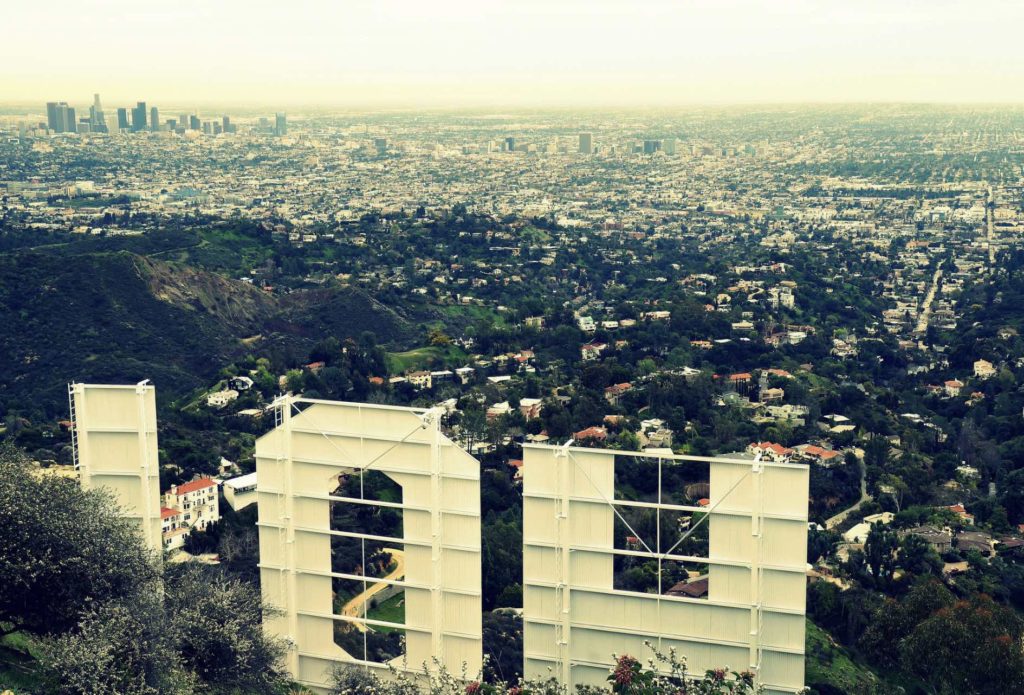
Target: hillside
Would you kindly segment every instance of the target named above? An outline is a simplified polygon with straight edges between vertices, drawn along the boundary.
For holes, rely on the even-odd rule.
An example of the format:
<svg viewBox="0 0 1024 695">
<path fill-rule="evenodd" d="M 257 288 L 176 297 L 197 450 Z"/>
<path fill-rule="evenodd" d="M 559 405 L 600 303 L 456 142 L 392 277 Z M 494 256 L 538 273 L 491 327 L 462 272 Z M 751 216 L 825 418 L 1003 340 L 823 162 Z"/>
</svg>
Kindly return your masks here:
<svg viewBox="0 0 1024 695">
<path fill-rule="evenodd" d="M 355 337 L 370 329 L 383 342 L 405 341 L 413 335 L 413 323 L 357 289 L 325 289 L 297 292 L 282 298 L 270 296 L 250 285 L 191 267 L 148 259 L 127 252 L 84 254 L 71 257 L 35 252 L 0 255 L 0 366 L 0 418 L 10 409 L 44 411 L 51 416 L 65 412 L 67 381 L 132 382 L 150 377 L 164 397 L 176 397 L 208 383 L 228 359 L 246 349 L 241 340 L 261 334 L 260 346 L 292 349 L 301 355 L 313 342 L 326 336 Z"/>
</svg>

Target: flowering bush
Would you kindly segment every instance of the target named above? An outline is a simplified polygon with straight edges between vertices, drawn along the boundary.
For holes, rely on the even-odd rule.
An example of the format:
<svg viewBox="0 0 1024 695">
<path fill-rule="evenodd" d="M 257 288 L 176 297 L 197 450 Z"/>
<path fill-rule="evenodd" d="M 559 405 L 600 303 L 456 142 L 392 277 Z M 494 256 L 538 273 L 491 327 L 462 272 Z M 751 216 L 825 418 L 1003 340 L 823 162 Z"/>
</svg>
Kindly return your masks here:
<svg viewBox="0 0 1024 695">
<path fill-rule="evenodd" d="M 577 686 L 575 695 L 597 695 L 608 692 L 626 695 L 759 695 L 764 690 L 755 683 L 754 674 L 733 672 L 725 668 L 706 671 L 703 677 L 693 677 L 688 673 L 685 658 L 677 656 L 673 649 L 666 655 L 659 652 L 650 643 L 644 643 L 654 654 L 645 666 L 636 658 L 628 655 L 616 656 L 616 662 L 608 677 L 609 688 Z M 454 675 L 435 659 L 433 670 L 424 663 L 422 673 L 410 673 L 388 665 L 388 678 L 381 678 L 375 672 L 354 667 L 337 667 L 334 673 L 332 695 L 413 695 L 420 692 L 435 695 L 569 695 L 568 688 L 552 677 L 547 680 L 487 683 L 471 678 L 465 673 Z"/>
<path fill-rule="evenodd" d="M 667 655 L 660 652 L 649 643 L 644 643 L 654 654 L 645 667 L 636 657 L 625 655 L 616 657 L 616 663 L 607 679 L 612 693 L 627 695 L 756 695 L 764 690 L 756 684 L 753 673 L 748 672 L 731 672 L 724 668 L 708 670 L 702 678 L 695 678 L 688 673 L 685 657 L 679 657 L 672 648 Z"/>
</svg>

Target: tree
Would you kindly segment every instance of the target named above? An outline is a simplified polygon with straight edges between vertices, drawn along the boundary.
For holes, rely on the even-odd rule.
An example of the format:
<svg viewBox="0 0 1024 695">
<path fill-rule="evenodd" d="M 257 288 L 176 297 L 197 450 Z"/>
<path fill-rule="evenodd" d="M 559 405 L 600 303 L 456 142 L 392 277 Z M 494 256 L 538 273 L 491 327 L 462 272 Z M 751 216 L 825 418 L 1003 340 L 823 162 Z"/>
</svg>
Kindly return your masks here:
<svg viewBox="0 0 1024 695">
<path fill-rule="evenodd" d="M 229 578 L 220 568 L 169 564 L 162 574 L 139 536 L 136 522 L 123 516 L 105 493 L 81 490 L 73 480 L 33 475 L 25 457 L 8 445 L 0 448 L 0 621 L 38 636 L 40 672 L 49 692 L 70 695 L 116 692 L 125 695 L 171 695 L 197 693 L 224 695 L 285 693 L 287 682 L 281 666 L 283 647 L 262 630 L 263 607 L 257 586 Z"/>
<path fill-rule="evenodd" d="M 123 517 L 110 497 L 101 491 L 82 492 L 76 481 L 56 477 L 32 475 L 29 461 L 12 446 L 0 444 L 0 621 L 10 624 L 13 630 L 25 630 L 39 635 L 63 633 L 74 628 L 85 615 L 95 615 L 95 608 L 108 601 L 141 594 L 149 590 L 158 574 L 153 558 L 143 545 L 135 522 Z"/>
<path fill-rule="evenodd" d="M 868 440 L 864 448 L 865 450 L 864 460 L 866 466 L 870 467 L 883 468 L 887 462 L 890 451 L 890 447 L 889 443 L 885 437 L 875 436 Z"/>
<path fill-rule="evenodd" d="M 84 615 L 76 630 L 44 642 L 41 648 L 40 664 L 41 675 L 49 693 L 60 695 L 93 695 L 97 693 L 119 693 L 125 695 L 186 695 L 195 692 L 195 681 L 182 667 L 165 626 L 159 596 L 155 593 L 137 597 L 131 601 L 112 601 L 96 607 Z"/>
<path fill-rule="evenodd" d="M 886 667 L 897 666 L 899 655 L 894 648 L 915 629 L 917 625 L 938 611 L 952 605 L 956 600 L 940 581 L 933 579 L 925 579 L 915 584 L 903 600 L 887 599 L 874 613 L 867 627 L 859 641 L 859 645 L 874 662 Z"/>
<path fill-rule="evenodd" d="M 929 574 L 940 577 L 943 567 L 943 562 L 937 553 L 922 537 L 915 534 L 908 534 L 902 541 L 900 545 L 898 562 L 901 567 L 909 573 L 916 575 L 924 575 Z"/>
<path fill-rule="evenodd" d="M 231 578 L 218 568 L 188 563 L 168 566 L 165 572 L 165 618 L 182 664 L 204 685 L 206 692 L 227 695 L 238 693 L 271 695 L 280 691 L 284 680 L 281 662 L 284 651 L 283 646 L 263 631 L 262 621 L 265 610 L 258 587 Z"/>
<path fill-rule="evenodd" d="M 808 563 L 813 564 L 817 563 L 819 559 L 823 558 L 828 559 L 835 551 L 840 539 L 837 533 L 825 530 L 821 531 L 815 529 L 811 529 L 808 534 L 808 548 L 807 559 Z"/>
<path fill-rule="evenodd" d="M 980 595 L 969 601 L 963 601 L 939 610 L 918 625 L 900 647 L 900 658 L 905 669 L 929 683 L 935 693 L 993 695 L 1024 692 L 1024 652 L 1021 648 L 1021 640 L 1024 635 L 1024 622 L 1012 609 L 996 604 L 988 596 Z"/>
<path fill-rule="evenodd" d="M 895 554 L 898 544 L 896 532 L 884 524 L 877 523 L 872 525 L 864 546 L 865 560 L 875 581 L 883 585 L 891 579 L 895 566 Z"/>
</svg>

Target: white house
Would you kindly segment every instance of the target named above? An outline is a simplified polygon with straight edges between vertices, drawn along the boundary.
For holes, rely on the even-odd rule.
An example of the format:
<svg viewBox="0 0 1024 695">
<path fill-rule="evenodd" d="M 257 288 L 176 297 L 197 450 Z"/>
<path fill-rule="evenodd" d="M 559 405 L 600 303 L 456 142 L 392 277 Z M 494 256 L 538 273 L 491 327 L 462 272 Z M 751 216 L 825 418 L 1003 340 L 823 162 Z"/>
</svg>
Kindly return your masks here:
<svg viewBox="0 0 1024 695">
<path fill-rule="evenodd" d="M 228 504 L 234 511 L 238 511 L 251 504 L 255 503 L 257 498 L 256 491 L 256 485 L 257 483 L 256 472 L 247 474 L 230 479 L 223 482 L 223 490 L 225 498 Z"/>
<path fill-rule="evenodd" d="M 407 374 L 408 381 L 417 389 L 428 389 L 432 388 L 432 376 L 431 372 L 425 371 L 417 371 Z"/>
<path fill-rule="evenodd" d="M 986 379 L 995 375 L 996 371 L 992 363 L 986 360 L 980 359 L 973 363 L 974 376 L 981 379 Z"/>
<path fill-rule="evenodd" d="M 189 527 L 184 525 L 182 513 L 176 509 L 161 507 L 162 534 L 163 544 L 165 550 L 175 550 L 183 546 L 185 538 L 190 531 Z"/>
<path fill-rule="evenodd" d="M 238 391 L 231 389 L 227 389 L 207 395 L 207 406 L 220 409 L 227 405 L 229 403 L 238 398 L 239 394 Z"/>
<path fill-rule="evenodd" d="M 200 478 L 181 485 L 172 485 L 169 491 L 164 494 L 163 504 L 166 508 L 179 511 L 181 515 L 181 521 L 186 527 L 202 530 L 209 524 L 219 520 L 219 503 L 217 491 L 217 482 L 210 478 Z"/>
</svg>

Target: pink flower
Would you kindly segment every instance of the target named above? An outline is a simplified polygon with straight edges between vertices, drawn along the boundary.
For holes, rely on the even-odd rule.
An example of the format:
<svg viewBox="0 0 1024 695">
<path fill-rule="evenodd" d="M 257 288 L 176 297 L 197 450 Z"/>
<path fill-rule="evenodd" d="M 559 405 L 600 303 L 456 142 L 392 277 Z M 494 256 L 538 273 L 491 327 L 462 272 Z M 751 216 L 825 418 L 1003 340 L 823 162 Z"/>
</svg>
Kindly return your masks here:
<svg viewBox="0 0 1024 695">
<path fill-rule="evenodd" d="M 628 655 L 622 655 L 617 661 L 613 674 L 614 680 L 617 685 L 627 685 L 631 683 L 635 674 L 635 667 L 639 665 L 639 661 Z"/>
<path fill-rule="evenodd" d="M 466 695 L 475 695 L 480 692 L 481 688 L 481 684 L 479 682 L 475 681 L 466 685 L 465 690 Z"/>
</svg>

